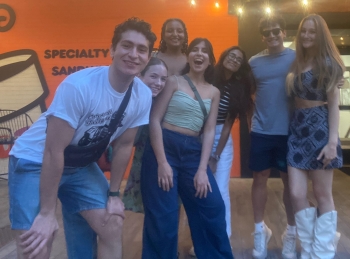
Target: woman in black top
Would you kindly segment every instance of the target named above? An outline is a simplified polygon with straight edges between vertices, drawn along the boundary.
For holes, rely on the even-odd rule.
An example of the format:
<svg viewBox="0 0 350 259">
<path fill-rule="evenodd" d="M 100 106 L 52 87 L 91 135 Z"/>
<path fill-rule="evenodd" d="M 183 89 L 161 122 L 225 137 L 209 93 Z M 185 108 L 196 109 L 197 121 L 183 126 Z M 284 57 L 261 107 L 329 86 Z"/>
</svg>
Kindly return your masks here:
<svg viewBox="0 0 350 259">
<path fill-rule="evenodd" d="M 215 175 L 216 180 L 225 203 L 226 211 L 226 215 L 227 233 L 230 238 L 231 234 L 231 222 L 230 207 L 229 184 L 230 174 L 233 157 L 233 146 L 232 139 L 230 134 L 232 126 L 236 119 L 245 118 L 249 114 L 253 107 L 252 92 L 254 85 L 254 81 L 251 73 L 251 69 L 244 51 L 239 46 L 232 46 L 224 51 L 221 55 L 219 61 L 215 67 L 214 84 L 221 92 L 214 144 L 209 164 Z"/>
</svg>

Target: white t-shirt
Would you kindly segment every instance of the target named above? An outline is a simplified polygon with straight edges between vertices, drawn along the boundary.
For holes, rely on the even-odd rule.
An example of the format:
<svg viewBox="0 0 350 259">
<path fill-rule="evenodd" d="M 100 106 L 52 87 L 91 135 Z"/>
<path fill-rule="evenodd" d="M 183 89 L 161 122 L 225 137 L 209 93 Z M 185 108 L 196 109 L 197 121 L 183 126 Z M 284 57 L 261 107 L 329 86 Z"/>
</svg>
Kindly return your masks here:
<svg viewBox="0 0 350 259">
<path fill-rule="evenodd" d="M 46 136 L 47 120 L 48 116 L 54 116 L 62 119 L 68 122 L 71 127 L 76 130 L 70 145 L 86 146 L 97 142 L 108 126 L 112 116 L 118 109 L 126 93 L 119 93 L 114 90 L 110 84 L 108 76 L 109 66 L 103 66 L 85 69 L 70 75 L 61 83 L 57 89 L 52 103 L 46 112 L 42 114 L 36 122 L 20 137 L 16 140 L 14 145 L 11 150 L 10 154 L 18 158 L 23 158 L 35 162 L 42 163 Z M 120 126 L 112 136 L 110 142 L 120 136 L 126 129 L 148 124 L 152 97 L 151 91 L 139 78 L 135 77 L 130 99 L 126 109 Z"/>
</svg>

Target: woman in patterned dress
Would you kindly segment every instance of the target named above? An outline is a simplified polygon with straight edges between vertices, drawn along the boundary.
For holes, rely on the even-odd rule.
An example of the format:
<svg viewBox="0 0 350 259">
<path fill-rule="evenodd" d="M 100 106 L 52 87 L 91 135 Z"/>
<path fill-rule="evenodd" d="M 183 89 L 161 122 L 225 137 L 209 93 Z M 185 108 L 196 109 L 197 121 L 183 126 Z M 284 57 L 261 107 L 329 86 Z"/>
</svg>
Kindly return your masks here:
<svg viewBox="0 0 350 259">
<path fill-rule="evenodd" d="M 299 27 L 296 38 L 296 59 L 287 78 L 287 91 L 293 98 L 295 107 L 290 126 L 290 134 L 288 142 L 289 151 L 287 156 L 289 181 L 292 202 L 295 214 L 298 235 L 300 240 L 302 249 L 301 258 L 320 258 L 325 259 L 334 257 L 339 235 L 336 231 L 337 225 L 337 216 L 332 195 L 333 169 L 342 167 L 342 153 L 338 135 L 339 115 L 338 103 L 339 99 L 339 89 L 336 87 L 344 72 L 344 66 L 325 21 L 320 15 L 312 14 L 303 19 Z M 313 190 L 317 203 L 317 209 L 309 206 L 307 197 L 308 177 L 310 177 L 313 185 Z"/>
</svg>

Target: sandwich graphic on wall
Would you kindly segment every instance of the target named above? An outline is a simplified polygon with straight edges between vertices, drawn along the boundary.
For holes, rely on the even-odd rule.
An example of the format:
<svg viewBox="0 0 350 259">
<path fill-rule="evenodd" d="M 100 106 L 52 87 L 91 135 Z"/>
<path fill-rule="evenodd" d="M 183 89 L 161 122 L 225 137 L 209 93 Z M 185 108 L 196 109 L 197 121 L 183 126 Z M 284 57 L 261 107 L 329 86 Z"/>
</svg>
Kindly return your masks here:
<svg viewBox="0 0 350 259">
<path fill-rule="evenodd" d="M 12 110 L 12 112 L 5 116 L 8 119 L 12 119 L 21 114 L 26 113 L 35 121 L 39 117 L 42 112 L 46 110 L 45 99 L 48 95 L 49 91 L 36 52 L 32 50 L 18 50 L 1 54 L 0 55 L 0 93 L 1 91 L 0 100 L 0 110 Z M 4 118 L 0 116 L 0 124 L 4 122 Z"/>
<path fill-rule="evenodd" d="M 7 144 L 13 142 L 15 138 L 19 136 L 39 117 L 42 112 L 46 111 L 45 99 L 48 95 L 49 91 L 36 52 L 32 50 L 18 50 L 16 51 L 8 52 L 0 55 L 0 138 L 0 144 L 7 143 L 6 145 L 0 145 L 0 157 L 7 157 L 11 145 Z"/>
</svg>

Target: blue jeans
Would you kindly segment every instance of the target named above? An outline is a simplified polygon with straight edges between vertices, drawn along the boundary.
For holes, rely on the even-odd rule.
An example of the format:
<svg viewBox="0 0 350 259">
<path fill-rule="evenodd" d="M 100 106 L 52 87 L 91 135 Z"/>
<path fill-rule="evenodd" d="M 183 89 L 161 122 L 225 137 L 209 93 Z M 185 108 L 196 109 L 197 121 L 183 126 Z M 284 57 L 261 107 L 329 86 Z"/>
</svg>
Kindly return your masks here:
<svg viewBox="0 0 350 259">
<path fill-rule="evenodd" d="M 67 244 L 67 251 L 70 259 L 87 258 L 94 258 L 96 251 L 96 235 L 86 221 L 79 212 L 86 210 L 99 209 L 105 209 L 107 200 L 108 183 L 103 173 L 99 168 L 95 162 L 83 168 L 71 168 L 65 167 L 59 185 L 58 196 L 62 204 L 63 219 Z M 41 170 L 41 164 L 31 161 L 10 156 L 9 163 L 9 182 L 10 216 L 11 225 L 12 229 L 21 230 L 29 230 L 40 209 L 40 194 L 39 190 Z"/>
<path fill-rule="evenodd" d="M 163 191 L 158 185 L 158 165 L 152 148 L 149 143 L 146 146 L 142 162 L 141 177 L 141 190 L 145 211 L 142 258 L 145 259 L 177 259 L 178 230 L 178 196 L 179 194 L 187 214 L 196 256 L 200 259 L 211 258 L 219 259 L 223 258 L 232 259 L 233 257 L 228 237 L 226 232 L 225 211 L 225 207 L 216 182 L 212 173 L 208 166 L 207 173 L 212 189 L 205 198 L 195 198 L 194 177 L 198 169 L 202 148 L 199 138 L 185 135 L 165 129 L 163 129 L 163 141 L 167 160 L 173 171 L 173 186 L 169 192 Z"/>
</svg>

